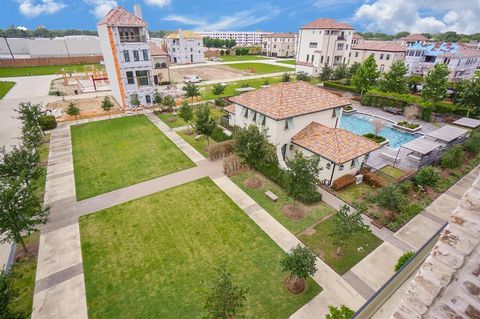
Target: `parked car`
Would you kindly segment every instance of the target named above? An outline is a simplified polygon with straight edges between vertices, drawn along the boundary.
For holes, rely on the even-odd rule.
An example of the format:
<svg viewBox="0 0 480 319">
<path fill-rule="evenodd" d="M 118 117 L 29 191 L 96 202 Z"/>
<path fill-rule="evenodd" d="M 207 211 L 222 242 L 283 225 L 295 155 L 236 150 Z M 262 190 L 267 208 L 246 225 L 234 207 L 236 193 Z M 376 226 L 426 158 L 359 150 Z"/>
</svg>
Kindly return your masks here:
<svg viewBox="0 0 480 319">
<path fill-rule="evenodd" d="M 189 76 L 184 76 L 183 78 L 183 82 L 186 83 L 197 83 L 201 81 L 202 80 L 200 76 L 194 75 L 187 75 Z"/>
<path fill-rule="evenodd" d="M 219 62 L 223 60 L 217 57 L 212 57 L 211 56 L 210 61 L 215 62 Z"/>
</svg>

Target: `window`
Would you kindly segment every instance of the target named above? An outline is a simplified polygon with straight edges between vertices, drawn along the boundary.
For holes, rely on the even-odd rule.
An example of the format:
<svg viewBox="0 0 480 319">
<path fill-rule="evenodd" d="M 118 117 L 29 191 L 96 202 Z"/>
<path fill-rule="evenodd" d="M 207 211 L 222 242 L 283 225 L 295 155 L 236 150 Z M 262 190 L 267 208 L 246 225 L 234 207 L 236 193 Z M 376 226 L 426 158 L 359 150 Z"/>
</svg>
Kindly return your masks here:
<svg viewBox="0 0 480 319">
<path fill-rule="evenodd" d="M 359 56 L 359 52 L 355 52 L 355 57 L 358 57 Z"/>
<path fill-rule="evenodd" d="M 144 49 L 142 50 L 143 54 L 143 59 L 144 61 L 148 61 L 149 59 L 148 54 L 148 50 Z"/>
<path fill-rule="evenodd" d="M 127 83 L 130 84 L 135 84 L 133 73 L 132 71 L 127 71 L 126 73 L 127 79 Z"/>
<path fill-rule="evenodd" d="M 339 167 L 339 171 L 342 171 L 344 169 L 344 165 L 342 164 L 340 164 Z"/>
<path fill-rule="evenodd" d="M 383 72 L 385 67 L 383 64 L 380 66 L 380 72 Z"/>
<path fill-rule="evenodd" d="M 149 80 L 149 75 L 147 71 L 146 70 L 144 71 L 136 71 L 135 74 L 137 79 L 137 83 L 140 87 L 141 86 L 149 85 L 150 81 Z"/>
<path fill-rule="evenodd" d="M 324 58 L 324 56 L 321 56 L 321 58 L 320 63 L 323 64 Z"/>
<path fill-rule="evenodd" d="M 326 169 L 329 170 L 330 170 L 331 166 L 331 163 L 327 163 L 326 165 Z"/>
<path fill-rule="evenodd" d="M 248 120 L 248 109 L 245 109 L 244 118 L 247 118 Z"/>
<path fill-rule="evenodd" d="M 312 55 L 311 57 L 311 61 L 313 64 L 314 59 L 314 55 Z"/>
<path fill-rule="evenodd" d="M 257 117 L 257 113 L 255 112 L 254 112 L 252 120 L 254 122 L 256 122 Z"/>
<path fill-rule="evenodd" d="M 141 60 L 139 58 L 139 54 L 138 50 L 135 50 L 133 51 L 134 61 L 137 61 Z"/>
<path fill-rule="evenodd" d="M 390 58 L 390 54 L 387 54 L 386 56 L 386 60 L 389 60 Z"/>
<path fill-rule="evenodd" d="M 318 43 L 316 42 L 310 42 L 309 45 L 310 48 L 317 48 Z"/>
<path fill-rule="evenodd" d="M 262 126 L 265 126 L 266 122 L 266 116 L 261 115 L 263 116 L 263 119 L 261 123 Z"/>
<path fill-rule="evenodd" d="M 350 168 L 351 166 L 351 168 L 355 168 L 357 165 L 357 161 L 359 160 L 356 158 L 355 160 L 354 158 L 351 162 Z"/>
<path fill-rule="evenodd" d="M 384 54 L 380 54 L 380 59 L 383 60 L 384 56 Z"/>
<path fill-rule="evenodd" d="M 129 50 L 128 52 L 128 50 L 124 50 L 123 52 L 124 54 L 124 58 L 125 62 L 130 62 Z"/>
<path fill-rule="evenodd" d="M 284 129 L 287 130 L 292 129 L 294 128 L 293 119 L 294 118 L 289 118 L 285 121 L 285 125 Z"/>
<path fill-rule="evenodd" d="M 307 54 L 306 61 L 307 63 L 309 60 L 309 54 Z"/>
<path fill-rule="evenodd" d="M 147 104 L 151 104 L 151 96 L 147 94 L 148 95 L 145 95 L 146 102 Z"/>
<path fill-rule="evenodd" d="M 337 46 L 337 50 L 343 50 L 344 44 L 342 43 L 338 43 Z"/>
</svg>

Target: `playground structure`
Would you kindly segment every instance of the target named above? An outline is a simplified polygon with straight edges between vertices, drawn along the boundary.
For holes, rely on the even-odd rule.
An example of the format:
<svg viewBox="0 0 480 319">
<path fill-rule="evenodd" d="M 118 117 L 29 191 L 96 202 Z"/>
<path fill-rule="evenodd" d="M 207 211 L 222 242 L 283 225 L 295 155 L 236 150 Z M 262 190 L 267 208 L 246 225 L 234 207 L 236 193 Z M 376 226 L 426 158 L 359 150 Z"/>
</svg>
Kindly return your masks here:
<svg viewBox="0 0 480 319">
<path fill-rule="evenodd" d="M 73 70 L 61 69 L 60 73 L 62 77 L 64 87 L 74 86 L 75 94 L 110 90 L 110 88 L 107 74 L 105 70 L 101 69 L 94 65 L 88 65 L 84 66 L 82 71 Z"/>
</svg>

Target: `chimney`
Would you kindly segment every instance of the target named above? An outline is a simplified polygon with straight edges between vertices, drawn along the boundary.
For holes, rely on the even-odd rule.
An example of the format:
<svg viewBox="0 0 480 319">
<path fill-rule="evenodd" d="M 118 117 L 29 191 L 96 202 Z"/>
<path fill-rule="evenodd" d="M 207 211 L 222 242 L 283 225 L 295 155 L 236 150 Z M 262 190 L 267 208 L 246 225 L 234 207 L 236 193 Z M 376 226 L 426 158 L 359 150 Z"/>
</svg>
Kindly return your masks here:
<svg viewBox="0 0 480 319">
<path fill-rule="evenodd" d="M 139 18 L 142 19 L 142 13 L 141 8 L 139 4 L 135 4 L 133 8 L 134 10 L 134 15 Z"/>
</svg>

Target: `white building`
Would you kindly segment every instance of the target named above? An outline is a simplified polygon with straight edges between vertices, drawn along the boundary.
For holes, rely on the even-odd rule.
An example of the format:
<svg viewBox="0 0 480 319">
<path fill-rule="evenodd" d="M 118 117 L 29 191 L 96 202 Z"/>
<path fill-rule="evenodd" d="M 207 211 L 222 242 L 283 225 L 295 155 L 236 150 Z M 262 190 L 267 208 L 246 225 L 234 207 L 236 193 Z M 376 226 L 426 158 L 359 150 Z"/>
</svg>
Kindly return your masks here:
<svg viewBox="0 0 480 319">
<path fill-rule="evenodd" d="M 272 32 L 253 31 L 255 32 L 249 31 L 244 32 L 240 31 L 199 31 L 198 34 L 203 37 L 207 37 L 225 40 L 228 39 L 234 39 L 239 46 L 244 46 L 261 45 L 263 41 L 264 36 L 269 34 Z"/>
<path fill-rule="evenodd" d="M 271 33 L 263 36 L 262 50 L 262 54 L 271 57 L 295 57 L 297 44 L 297 33 Z"/>
<path fill-rule="evenodd" d="M 348 64 L 354 30 L 349 24 L 338 22 L 333 19 L 322 18 L 311 22 L 301 28 L 299 34 L 296 68 L 296 72 L 305 72 L 309 74 L 315 75 L 319 73 L 325 64 L 333 67 L 342 64 Z"/>
<path fill-rule="evenodd" d="M 407 50 L 406 46 L 394 41 L 381 41 L 361 40 L 356 44 L 352 44 L 351 49 L 351 54 L 349 63 L 352 64 L 356 62 L 361 63 L 366 60 L 369 56 L 373 56 L 380 72 L 388 72 L 393 63 L 397 61 L 403 61 Z"/>
<path fill-rule="evenodd" d="M 159 85 L 163 83 L 170 82 L 169 61 L 168 53 L 161 47 L 157 45 L 152 41 L 149 42 L 150 51 L 152 59 L 153 74 L 154 84 Z"/>
<path fill-rule="evenodd" d="M 190 31 L 186 31 L 178 30 L 178 31 L 171 33 L 165 37 L 165 41 L 167 46 L 168 53 L 170 57 L 170 63 L 179 64 L 186 64 L 201 63 L 205 62 L 205 59 L 203 43 L 203 37 L 195 33 Z"/>
<path fill-rule="evenodd" d="M 338 178 L 347 174 L 356 175 L 370 152 L 379 148 L 380 145 L 364 137 L 356 135 L 339 127 L 342 114 L 342 107 L 351 104 L 348 100 L 338 96 L 325 89 L 300 81 L 294 82 L 283 82 L 235 96 L 229 99 L 233 104 L 225 108 L 229 113 L 229 124 L 233 126 L 246 127 L 252 124 L 267 127 L 270 142 L 276 146 L 277 156 L 281 165 L 285 167 L 285 161 L 292 158 L 297 150 L 308 156 L 320 156 L 320 172 L 318 179 L 323 183 L 329 185 Z"/>
<path fill-rule="evenodd" d="M 473 78 L 475 74 L 475 70 L 479 67 L 480 61 L 480 51 L 469 47 L 461 43 L 422 43 L 418 42 L 410 45 L 407 50 L 405 58 L 405 62 L 409 69 L 409 75 L 416 74 L 425 75 L 438 63 L 442 63 L 447 65 L 450 71 L 449 80 L 454 81 L 469 80 Z"/>
<path fill-rule="evenodd" d="M 137 5 L 135 15 L 120 7 L 111 10 L 100 22 L 97 26 L 106 69 L 113 94 L 117 101 L 124 109 L 132 107 L 131 100 L 134 95 L 137 95 L 141 105 L 150 105 L 152 102 L 152 94 L 154 87 L 151 56 L 149 45 L 149 38 L 146 22 L 141 19 L 139 7 Z"/>
<path fill-rule="evenodd" d="M 429 40 L 428 38 L 421 34 L 410 34 L 397 40 L 400 44 L 407 46 L 418 43 L 423 44 L 427 43 Z"/>
</svg>

